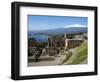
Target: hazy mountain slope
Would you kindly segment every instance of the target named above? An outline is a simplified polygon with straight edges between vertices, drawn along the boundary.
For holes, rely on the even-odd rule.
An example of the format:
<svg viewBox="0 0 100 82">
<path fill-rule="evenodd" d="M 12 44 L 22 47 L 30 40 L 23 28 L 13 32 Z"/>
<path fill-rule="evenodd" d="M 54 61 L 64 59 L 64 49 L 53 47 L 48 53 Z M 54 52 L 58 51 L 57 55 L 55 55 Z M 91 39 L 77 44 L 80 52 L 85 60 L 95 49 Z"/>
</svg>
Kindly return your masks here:
<svg viewBox="0 0 100 82">
<path fill-rule="evenodd" d="M 55 29 L 45 30 L 39 31 L 41 30 L 35 31 L 29 31 L 28 34 L 30 36 L 35 34 L 36 35 L 46 34 L 49 35 L 47 34 L 51 35 L 62 34 L 66 33 L 70 34 L 83 32 L 87 32 L 87 27 L 82 28 L 84 27 L 71 27 L 69 28 L 59 28 Z"/>
</svg>

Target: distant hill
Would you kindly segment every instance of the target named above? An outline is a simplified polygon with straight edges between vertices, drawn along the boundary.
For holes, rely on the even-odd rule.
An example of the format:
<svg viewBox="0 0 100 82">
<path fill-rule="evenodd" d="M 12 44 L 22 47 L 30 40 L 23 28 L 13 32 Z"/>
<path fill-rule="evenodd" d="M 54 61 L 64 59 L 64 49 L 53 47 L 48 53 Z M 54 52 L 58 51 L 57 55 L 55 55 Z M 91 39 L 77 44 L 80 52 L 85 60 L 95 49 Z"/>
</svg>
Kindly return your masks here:
<svg viewBox="0 0 100 82">
<path fill-rule="evenodd" d="M 28 34 L 29 36 L 34 35 L 40 35 L 44 34 L 45 35 L 57 35 L 66 33 L 69 34 L 80 33 L 80 32 L 84 33 L 87 32 L 87 27 L 71 27 L 69 28 L 59 28 L 47 30 L 44 30 L 40 31 L 40 30 L 33 32 L 35 31 L 29 31 Z"/>
</svg>

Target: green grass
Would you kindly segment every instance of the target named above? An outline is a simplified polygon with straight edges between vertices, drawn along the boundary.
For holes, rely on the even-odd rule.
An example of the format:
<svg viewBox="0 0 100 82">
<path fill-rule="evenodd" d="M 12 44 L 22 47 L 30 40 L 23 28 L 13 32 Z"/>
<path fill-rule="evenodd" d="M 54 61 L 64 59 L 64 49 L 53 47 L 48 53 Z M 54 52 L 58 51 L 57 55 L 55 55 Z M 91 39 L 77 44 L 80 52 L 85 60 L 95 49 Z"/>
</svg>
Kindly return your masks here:
<svg viewBox="0 0 100 82">
<path fill-rule="evenodd" d="M 87 48 L 84 49 L 78 53 L 78 55 L 74 58 L 72 62 L 68 64 L 78 64 L 85 60 L 87 57 Z"/>
<path fill-rule="evenodd" d="M 79 64 L 83 61 L 87 59 L 87 53 L 88 55 L 87 50 L 88 52 L 87 48 L 88 50 L 87 45 L 87 41 L 84 42 L 79 46 L 75 48 L 74 47 L 75 53 L 73 53 L 71 57 L 67 57 L 67 55 L 65 58 L 62 62 L 61 64 L 65 64 L 70 65 L 75 64 Z"/>
</svg>

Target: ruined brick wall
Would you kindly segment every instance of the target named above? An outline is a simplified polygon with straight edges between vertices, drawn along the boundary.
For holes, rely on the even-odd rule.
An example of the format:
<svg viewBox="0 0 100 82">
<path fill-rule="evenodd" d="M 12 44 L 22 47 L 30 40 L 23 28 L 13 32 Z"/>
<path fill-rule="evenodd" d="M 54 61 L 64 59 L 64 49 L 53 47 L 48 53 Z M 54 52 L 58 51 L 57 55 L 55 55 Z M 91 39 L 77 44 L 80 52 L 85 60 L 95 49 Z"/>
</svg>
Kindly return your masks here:
<svg viewBox="0 0 100 82">
<path fill-rule="evenodd" d="M 83 41 L 83 40 L 74 39 L 70 39 L 66 41 L 68 42 L 65 44 L 67 44 L 66 48 L 71 49 L 71 48 L 75 48 L 75 47 L 80 45 Z"/>
</svg>

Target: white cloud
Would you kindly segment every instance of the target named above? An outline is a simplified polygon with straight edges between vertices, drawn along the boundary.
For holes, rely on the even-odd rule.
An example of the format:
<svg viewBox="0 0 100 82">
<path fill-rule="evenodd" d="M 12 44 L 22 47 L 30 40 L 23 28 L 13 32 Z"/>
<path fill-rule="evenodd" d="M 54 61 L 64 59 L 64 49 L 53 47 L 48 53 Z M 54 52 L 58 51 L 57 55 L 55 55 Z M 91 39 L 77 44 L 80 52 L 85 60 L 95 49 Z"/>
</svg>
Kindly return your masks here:
<svg viewBox="0 0 100 82">
<path fill-rule="evenodd" d="M 73 25 L 68 25 L 64 26 L 64 28 L 75 27 L 86 27 L 88 26 L 77 24 L 71 24 Z"/>
</svg>

